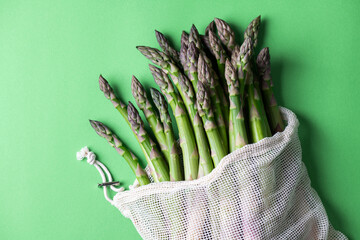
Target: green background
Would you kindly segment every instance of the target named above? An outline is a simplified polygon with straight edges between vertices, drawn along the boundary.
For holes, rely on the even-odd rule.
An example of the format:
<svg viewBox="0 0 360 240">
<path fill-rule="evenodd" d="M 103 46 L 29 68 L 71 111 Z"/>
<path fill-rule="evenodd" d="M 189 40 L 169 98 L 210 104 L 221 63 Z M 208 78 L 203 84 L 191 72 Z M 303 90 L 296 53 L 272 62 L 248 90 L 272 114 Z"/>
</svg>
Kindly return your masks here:
<svg viewBox="0 0 360 240">
<path fill-rule="evenodd" d="M 115 88 L 123 101 L 133 100 L 130 90 L 131 74 L 136 75 L 147 87 L 155 86 L 147 66 L 149 62 L 135 49 L 136 45 L 157 46 L 153 29 L 161 31 L 172 38 L 178 48 L 181 31 L 190 29 L 193 22 L 202 32 L 213 17 L 223 18 L 232 24 L 240 41 L 245 27 L 257 15 L 262 14 L 260 47 L 270 46 L 276 94 L 280 104 L 294 110 L 300 121 L 300 131 L 304 160 L 314 187 L 320 195 L 333 226 L 353 239 L 360 237 L 359 123 L 359 91 L 360 87 L 359 44 L 359 2 L 351 1 L 208 1 L 120 1 L 116 0 L 70 1 L 34 1 L 0 0 L 0 108 L 1 112 L 0 165 L 0 239 L 140 239 L 130 220 L 124 218 L 119 211 L 104 200 L 102 190 L 97 188 L 97 183 L 101 181 L 95 168 L 84 162 L 76 161 L 75 153 L 87 144 L 111 170 L 116 179 L 127 185 L 134 180 L 127 166 L 112 148 L 91 129 L 87 119 L 98 119 L 115 129 L 125 143 L 140 157 L 141 152 L 131 132 L 121 117 L 98 89 L 98 76 L 101 72 Z"/>
</svg>

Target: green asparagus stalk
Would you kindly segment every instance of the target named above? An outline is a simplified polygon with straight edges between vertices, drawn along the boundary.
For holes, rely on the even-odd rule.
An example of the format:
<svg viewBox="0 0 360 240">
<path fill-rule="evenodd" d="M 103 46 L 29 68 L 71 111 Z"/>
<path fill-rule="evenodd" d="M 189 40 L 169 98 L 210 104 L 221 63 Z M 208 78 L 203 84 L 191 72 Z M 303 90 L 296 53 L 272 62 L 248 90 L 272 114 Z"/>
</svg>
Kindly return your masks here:
<svg viewBox="0 0 360 240">
<path fill-rule="evenodd" d="M 249 112 L 249 123 L 252 141 L 253 142 L 257 142 L 266 137 L 270 137 L 270 136 L 267 130 L 267 123 L 268 125 L 267 119 L 262 117 L 260 113 L 265 110 L 262 102 L 260 96 L 261 93 L 257 91 L 257 90 L 254 86 L 253 77 L 253 73 L 251 69 L 251 65 L 250 60 L 252 55 L 253 49 L 252 41 L 250 38 L 246 38 L 240 49 L 240 56 L 241 66 L 243 71 L 243 75 L 245 78 L 245 82 L 248 96 L 247 100 Z"/>
<path fill-rule="evenodd" d="M 211 73 L 210 67 L 205 62 L 202 55 L 200 55 L 198 61 L 198 75 L 199 79 L 202 83 L 206 85 L 210 92 L 211 100 L 212 103 L 214 108 L 214 117 L 215 117 L 222 141 L 223 146 L 226 151 L 228 150 L 228 144 L 227 131 L 222 111 L 222 106 L 218 95 L 216 90 L 219 86 L 219 82 L 215 81 L 214 77 Z"/>
<path fill-rule="evenodd" d="M 208 48 L 209 44 L 210 44 L 207 36 L 204 36 L 200 35 L 195 25 L 192 25 L 189 36 L 189 43 L 194 42 L 195 45 L 199 52 L 199 54 L 202 54 L 205 60 L 209 66 L 213 67 L 213 62 L 215 62 L 214 59 L 209 58 L 211 57 L 210 51 Z"/>
<path fill-rule="evenodd" d="M 204 50 L 204 48 L 199 40 L 200 36 L 195 26 L 193 24 L 193 26 L 190 33 L 189 40 L 190 44 L 194 42 L 195 46 L 190 51 L 194 52 L 197 50 L 199 56 L 201 55 L 202 59 L 208 66 L 208 68 L 216 83 L 220 82 L 219 81 L 219 77 L 217 73 L 215 71 L 213 67 L 213 64 L 211 60 L 207 55 Z M 222 83 L 225 83 L 222 88 L 217 83 L 216 90 L 217 94 L 218 94 L 223 114 L 223 117 L 226 128 L 228 128 L 229 105 L 228 98 L 227 88 L 226 84 L 226 80 L 222 81 Z M 197 81 L 192 81 L 192 82 L 194 86 L 195 92 L 197 92 Z M 188 58 L 189 56 L 189 50 L 188 51 Z M 191 48 L 189 44 L 189 49 Z M 188 77 L 191 79 L 191 76 Z"/>
<path fill-rule="evenodd" d="M 217 62 L 217 66 L 219 74 L 219 75 L 223 89 L 228 89 L 225 77 L 225 63 L 227 58 L 228 60 L 228 56 L 220 41 L 215 34 L 211 31 L 209 31 L 208 35 L 212 54 L 215 56 Z M 227 100 L 229 95 L 228 91 L 225 91 L 226 95 Z M 223 114 L 228 114 L 228 111 Z"/>
<path fill-rule="evenodd" d="M 225 21 L 218 18 L 215 18 L 214 20 L 215 22 L 218 34 L 221 41 L 226 47 L 229 53 L 231 53 L 233 50 L 236 44 L 235 41 L 235 34 L 233 30 L 231 28 L 228 23 L 225 22 Z"/>
<path fill-rule="evenodd" d="M 175 62 L 164 53 L 161 51 L 157 49 L 149 47 L 143 46 L 137 46 L 136 48 L 148 59 L 154 64 L 159 66 L 167 73 L 176 75 L 180 70 L 179 69 Z"/>
<path fill-rule="evenodd" d="M 153 108 L 150 102 L 147 97 L 145 89 L 135 76 L 132 76 L 132 84 L 131 82 L 132 93 L 138 106 L 143 112 L 154 134 L 156 139 L 159 144 L 161 151 L 168 163 L 170 160 L 170 150 L 168 149 L 166 137 L 164 131 L 164 127 Z"/>
<path fill-rule="evenodd" d="M 142 46 L 138 46 L 137 49 L 147 58 L 153 63 L 156 65 L 160 66 L 162 69 L 166 74 L 170 74 L 172 80 L 180 93 L 181 97 L 183 97 L 181 92 L 180 91 L 180 87 L 178 81 L 178 77 L 181 72 L 179 68 L 173 60 L 169 58 L 166 54 L 154 48 Z"/>
<path fill-rule="evenodd" d="M 260 75 L 262 84 L 261 85 L 265 108 L 269 121 L 272 133 L 280 132 L 284 130 L 285 126 L 284 122 L 280 113 L 278 105 L 273 92 L 273 84 L 271 76 L 270 56 L 269 52 L 269 48 L 265 48 L 260 51 L 257 57 L 257 64 L 259 75 Z"/>
<path fill-rule="evenodd" d="M 126 161 L 135 175 L 140 185 L 146 185 L 150 183 L 150 181 L 145 171 L 142 169 L 136 156 L 125 146 L 123 144 L 119 139 L 107 126 L 102 123 L 98 121 L 89 120 L 91 125 L 98 135 L 106 139 L 111 146 L 115 148 L 115 149 Z"/>
<path fill-rule="evenodd" d="M 180 86 L 179 82 L 179 78 L 182 73 L 180 70 L 172 60 L 168 58 L 168 56 L 160 51 L 156 49 L 148 47 L 137 47 L 140 52 L 146 57 L 154 63 L 162 67 L 162 69 L 166 74 L 170 74 L 171 78 L 179 93 L 184 103 L 187 104 L 186 97 Z M 190 42 L 189 49 L 191 49 L 191 47 L 194 43 L 196 45 L 195 41 L 199 39 L 196 37 L 198 34 L 196 29 L 193 25 L 192 32 L 190 33 L 189 40 Z M 191 52 L 190 54 L 188 50 L 187 56 L 191 56 Z M 189 74 L 191 71 L 189 66 L 189 68 Z M 192 41 L 192 36 L 195 36 Z M 220 119 L 224 122 L 223 118 Z M 225 133 L 226 135 L 226 131 L 225 129 Z M 220 110 L 221 112 L 221 107 Z"/>
<path fill-rule="evenodd" d="M 251 22 L 246 29 L 244 33 L 244 39 L 249 38 L 251 38 L 253 42 L 253 46 L 254 48 L 257 46 L 258 42 L 258 36 L 259 28 L 261 20 L 261 16 L 259 14 L 259 16 L 252 20 Z"/>
<path fill-rule="evenodd" d="M 188 66 L 187 59 L 188 59 L 187 54 L 189 42 L 188 38 L 189 38 L 188 34 L 184 31 L 183 30 L 181 37 L 181 46 L 179 56 L 181 64 L 184 70 L 185 74 L 188 74 L 189 68 L 188 70 Z"/>
<path fill-rule="evenodd" d="M 160 32 L 156 30 L 155 29 L 155 34 L 158 42 L 161 48 L 164 52 L 166 54 L 172 58 L 175 62 L 179 64 L 180 63 L 179 54 L 171 45 L 166 37 Z"/>
<path fill-rule="evenodd" d="M 180 160 L 180 155 L 175 138 L 172 126 L 172 122 L 168 110 L 168 105 L 164 97 L 157 89 L 151 88 L 150 90 L 153 101 L 159 112 L 161 120 L 163 124 L 167 142 L 167 146 L 170 151 L 169 167 L 170 169 L 170 181 L 179 181 L 183 180 L 183 176 L 182 171 Z"/>
<path fill-rule="evenodd" d="M 254 49 L 257 45 L 258 41 L 258 34 L 261 20 L 261 16 L 259 16 L 254 19 L 251 22 L 248 26 L 244 33 L 244 39 L 250 38 L 252 42 Z M 256 90 L 259 94 L 261 91 L 260 86 L 260 82 L 259 77 L 257 72 L 256 61 L 254 58 L 251 58 L 251 62 L 250 62 L 252 70 L 253 70 L 253 83 Z M 261 108 L 261 112 L 259 113 L 263 119 L 267 119 L 265 109 Z M 266 128 L 269 136 L 270 134 L 271 136 L 271 130 L 269 125 L 267 121 L 266 122 Z M 261 93 L 259 96 L 261 101 L 263 101 Z"/>
<path fill-rule="evenodd" d="M 185 180 L 192 180 L 197 178 L 198 172 L 199 160 L 199 156 L 196 144 L 194 133 L 188 116 L 183 102 L 179 95 L 176 93 L 174 88 L 168 76 L 163 70 L 156 67 L 152 65 L 149 65 L 150 71 L 151 71 L 155 81 L 160 88 L 162 92 L 165 96 L 174 114 L 177 125 L 179 130 L 180 144 L 182 150 L 184 166 Z"/>
<path fill-rule="evenodd" d="M 205 85 L 200 81 L 198 83 L 198 91 L 196 95 L 197 101 L 196 100 L 197 107 L 199 114 L 203 121 L 204 126 L 209 142 L 211 150 L 212 158 L 214 162 L 215 168 L 219 164 L 221 159 L 227 154 L 227 149 L 224 147 L 221 135 L 220 135 L 218 126 L 214 118 L 214 113 L 212 107 L 209 91 Z"/>
<path fill-rule="evenodd" d="M 197 90 L 198 74 L 198 73 L 197 69 L 199 53 L 199 49 L 196 46 L 194 42 L 190 42 L 189 45 L 187 52 L 187 58 L 188 78 L 190 79 L 196 94 Z"/>
<path fill-rule="evenodd" d="M 101 75 L 100 74 L 99 80 L 99 84 L 100 90 L 104 93 L 105 97 L 111 101 L 113 105 L 120 113 L 128 124 L 131 129 L 130 121 L 129 123 L 128 117 L 127 106 L 117 98 L 112 88 L 106 79 Z M 150 154 L 149 156 L 141 143 L 140 146 L 148 163 L 151 163 Z M 149 164 L 150 171 L 154 173 L 154 170 L 152 164 Z M 140 142 L 137 135 L 133 131 L 135 138 L 136 138 L 138 142 Z"/>
<path fill-rule="evenodd" d="M 153 166 L 154 172 L 151 172 L 152 178 L 153 176 L 155 182 L 170 181 L 169 173 L 169 169 L 167 163 L 160 154 L 158 150 L 156 145 L 149 136 L 144 127 L 144 124 L 138 112 L 131 102 L 129 102 L 127 112 L 128 110 L 128 119 L 131 125 L 132 130 L 137 136 L 139 140 L 140 145 L 142 145 L 146 152 L 150 157 L 150 161 L 148 164 Z"/>
<path fill-rule="evenodd" d="M 210 152 L 208 140 L 204 129 L 202 120 L 199 115 L 196 109 L 195 93 L 192 86 L 191 82 L 182 74 L 180 74 L 179 79 L 179 84 L 183 93 L 185 97 L 184 101 L 185 103 L 194 132 L 199 153 L 199 167 L 198 178 L 199 178 L 208 174 L 213 170 L 213 163 Z"/>
<path fill-rule="evenodd" d="M 112 88 L 106 79 L 101 75 L 99 77 L 99 84 L 100 90 L 104 93 L 105 97 L 111 101 L 113 105 L 120 113 L 126 121 L 130 127 L 130 124 L 128 120 L 127 107 L 124 103 L 117 98 Z"/>
<path fill-rule="evenodd" d="M 247 135 L 245 125 L 245 121 L 243 112 L 243 108 L 242 104 L 243 104 L 242 98 L 240 94 L 239 82 L 237 77 L 237 73 L 235 68 L 232 64 L 227 58 L 225 68 L 225 74 L 229 90 L 230 100 L 230 112 L 229 141 L 230 153 L 242 147 L 248 143 Z"/>
<path fill-rule="evenodd" d="M 236 67 L 239 81 L 240 95 L 243 97 L 245 97 L 244 93 L 245 87 L 245 79 L 244 74 L 242 68 L 240 54 L 240 46 L 238 45 L 237 44 L 234 48 L 234 49 L 231 56 L 231 62 L 234 67 Z"/>
<path fill-rule="evenodd" d="M 200 35 L 204 51 L 205 54 L 210 60 L 215 72 L 217 72 L 217 68 L 215 66 L 217 65 L 217 61 L 215 57 L 213 55 L 211 51 L 210 41 L 208 36 L 204 35 Z"/>
</svg>

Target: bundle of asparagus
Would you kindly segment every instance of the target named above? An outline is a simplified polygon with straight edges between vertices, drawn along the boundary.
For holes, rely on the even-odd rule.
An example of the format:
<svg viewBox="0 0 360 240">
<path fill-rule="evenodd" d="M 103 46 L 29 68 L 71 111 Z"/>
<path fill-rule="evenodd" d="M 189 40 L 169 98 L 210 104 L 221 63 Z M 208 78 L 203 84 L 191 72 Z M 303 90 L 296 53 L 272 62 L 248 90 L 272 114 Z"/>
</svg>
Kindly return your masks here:
<svg viewBox="0 0 360 240">
<path fill-rule="evenodd" d="M 155 137 L 153 140 L 146 130 L 145 125 L 134 105 L 130 102 L 126 105 L 119 100 L 107 80 L 100 74 L 99 81 L 100 89 L 124 118 L 131 128 L 144 154 L 153 182 L 191 180 L 196 179 L 208 174 L 218 165 L 223 157 L 247 144 L 255 143 L 278 132 L 283 131 L 285 126 L 274 95 L 271 73 L 269 48 L 263 48 L 255 58 L 254 54 L 258 41 L 258 35 L 260 20 L 260 16 L 251 21 L 245 32 L 243 44 L 238 45 L 233 31 L 229 24 L 223 20 L 216 18 L 207 27 L 204 35 L 200 35 L 196 27 L 193 24 L 189 33 L 182 31 L 180 52 L 176 50 L 162 33 L 155 31 L 157 40 L 162 50 L 139 45 L 137 49 L 155 65 L 148 65 L 154 79 L 161 91 L 150 88 L 151 100 L 148 96 L 146 90 L 136 77 L 132 77 L 131 88 L 136 104 L 143 113 Z M 140 185 L 145 185 L 151 182 L 135 155 L 128 149 L 110 129 L 101 122 L 89 120 L 96 133 L 108 141 L 127 162 L 134 173 Z M 169 111 L 168 103 L 175 118 L 179 134 L 179 142 L 175 136 Z"/>
</svg>

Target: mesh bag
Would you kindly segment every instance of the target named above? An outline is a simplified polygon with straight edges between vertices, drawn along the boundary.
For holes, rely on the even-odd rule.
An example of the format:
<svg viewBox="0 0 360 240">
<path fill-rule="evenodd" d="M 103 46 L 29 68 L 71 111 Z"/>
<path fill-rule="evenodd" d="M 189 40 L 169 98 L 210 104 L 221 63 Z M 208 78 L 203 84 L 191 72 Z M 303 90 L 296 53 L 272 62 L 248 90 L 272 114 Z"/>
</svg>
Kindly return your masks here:
<svg viewBox="0 0 360 240">
<path fill-rule="evenodd" d="M 114 198 L 112 204 L 118 208 L 124 216 L 131 220 L 142 238 L 147 239 L 348 239 L 341 233 L 334 230 L 329 222 L 326 212 L 318 195 L 312 187 L 306 168 L 302 161 L 301 147 L 298 136 L 298 121 L 294 113 L 282 107 L 283 116 L 287 123 L 287 127 L 284 131 L 257 143 L 248 145 L 226 156 L 217 167 L 209 175 L 193 181 L 173 182 L 166 182 L 147 185 L 128 191 L 117 193 Z"/>
<path fill-rule="evenodd" d="M 119 209 L 124 216 L 130 219 L 143 239 L 270 239 L 347 239 L 347 237 L 332 228 L 320 199 L 316 192 L 312 187 L 306 168 L 302 161 L 302 155 L 300 143 L 298 136 L 298 121 L 295 114 L 285 108 L 281 108 L 284 120 L 288 123 L 286 129 L 282 132 L 253 144 L 247 145 L 223 158 L 218 166 L 209 175 L 193 181 L 169 182 L 155 183 L 125 191 L 121 188 L 115 187 L 110 173 L 104 164 L 96 160 L 96 155 L 85 146 L 77 155 L 78 161 L 87 158 L 88 163 L 96 167 L 102 177 L 104 194 L 106 200 Z M 107 184 L 114 191 L 118 192 L 112 200 L 109 196 Z"/>
</svg>

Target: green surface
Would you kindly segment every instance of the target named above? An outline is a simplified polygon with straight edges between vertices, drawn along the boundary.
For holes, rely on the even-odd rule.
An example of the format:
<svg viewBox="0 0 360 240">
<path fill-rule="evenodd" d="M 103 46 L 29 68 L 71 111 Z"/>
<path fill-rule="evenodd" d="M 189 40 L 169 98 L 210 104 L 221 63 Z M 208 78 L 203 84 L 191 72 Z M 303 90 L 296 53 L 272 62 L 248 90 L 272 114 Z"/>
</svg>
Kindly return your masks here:
<svg viewBox="0 0 360 240">
<path fill-rule="evenodd" d="M 360 238 L 360 227 L 359 140 L 359 95 L 360 83 L 359 50 L 360 34 L 358 30 L 360 19 L 358 14 L 360 3 L 356 1 L 234 1 L 98 1 L 35 1 L 0 0 L 0 78 L 1 140 L 0 181 L 1 185 L 0 202 L 0 239 L 140 239 L 130 220 L 124 218 L 117 209 L 104 200 L 102 192 L 96 185 L 101 181 L 95 168 L 84 162 L 75 161 L 75 153 L 87 144 L 111 170 L 116 178 L 127 185 L 134 180 L 127 165 L 110 146 L 93 131 L 88 122 L 88 118 L 102 121 L 117 132 L 123 142 L 139 156 L 141 152 L 133 135 L 123 119 L 98 89 L 98 77 L 101 72 L 115 88 L 123 100 L 132 100 L 130 82 L 132 73 L 147 87 L 155 86 L 147 66 L 149 62 L 135 49 L 136 45 L 157 46 L 154 32 L 154 28 L 173 38 L 178 48 L 182 29 L 189 30 L 193 22 L 202 32 L 213 17 L 223 18 L 236 27 L 237 38 L 241 36 L 248 23 L 260 13 L 264 21 L 261 28 L 260 47 L 269 46 L 273 63 L 273 76 L 280 105 L 285 105 L 297 114 L 301 123 L 300 130 L 304 159 L 314 187 L 323 201 L 332 224 L 352 239 Z"/>
</svg>

